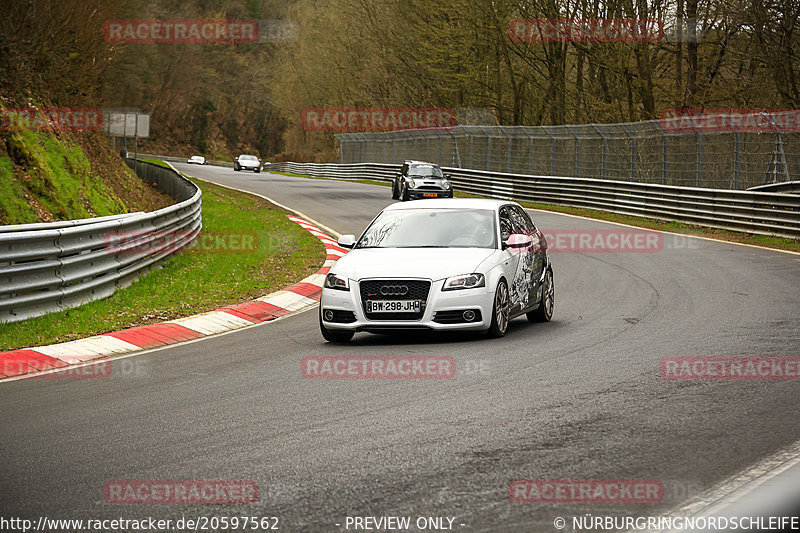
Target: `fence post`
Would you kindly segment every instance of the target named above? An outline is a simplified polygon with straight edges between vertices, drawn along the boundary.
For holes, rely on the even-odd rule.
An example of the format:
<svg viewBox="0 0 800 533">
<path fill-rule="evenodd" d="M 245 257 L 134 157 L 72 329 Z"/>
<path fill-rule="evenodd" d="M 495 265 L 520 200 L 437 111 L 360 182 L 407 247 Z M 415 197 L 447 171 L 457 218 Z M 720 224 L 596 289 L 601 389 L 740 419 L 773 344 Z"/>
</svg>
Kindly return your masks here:
<svg viewBox="0 0 800 533">
<path fill-rule="evenodd" d="M 697 136 L 697 156 L 696 185 L 697 187 L 701 187 L 702 179 L 703 147 L 703 138 L 704 134 L 698 131 Z"/>
<path fill-rule="evenodd" d="M 529 164 L 528 168 L 529 174 L 533 174 L 533 170 L 534 148 L 534 137 L 529 135 Z M 528 133 L 527 130 L 526 133 Z"/>
<path fill-rule="evenodd" d="M 451 137 L 453 145 L 452 156 L 452 166 L 458 168 L 462 168 L 460 154 L 458 146 L 458 140 L 455 133 L 453 129 L 449 129 L 448 132 Z"/>
<path fill-rule="evenodd" d="M 425 151 L 426 150 L 425 158 L 421 158 L 424 160 L 428 161 L 432 159 L 431 154 L 432 156 L 431 145 L 431 138 L 429 134 L 425 133 L 426 143 Z"/>
<path fill-rule="evenodd" d="M 734 172 L 733 189 L 738 191 L 739 187 L 740 161 L 741 137 L 741 133 L 737 131 L 735 134 L 734 159 Z"/>
<path fill-rule="evenodd" d="M 630 164 L 630 173 L 629 178 L 632 182 L 636 182 L 636 159 L 638 152 L 637 138 L 630 129 L 628 125 L 622 124 L 627 136 L 631 143 Z"/>
<path fill-rule="evenodd" d="M 492 139 L 491 135 L 487 135 L 487 151 L 486 166 L 485 170 L 490 171 L 491 171 L 491 151 Z"/>
<path fill-rule="evenodd" d="M 472 133 L 468 130 L 465 130 L 467 134 L 469 137 L 469 168 L 472 169 L 474 168 L 473 161 L 473 152 L 474 154 L 473 145 L 473 137 Z"/>
<path fill-rule="evenodd" d="M 512 173 L 512 152 L 513 136 L 506 135 L 508 141 L 507 152 L 507 173 Z"/>
<path fill-rule="evenodd" d="M 602 140 L 601 163 L 601 179 L 606 179 L 607 148 L 607 140 L 601 129 L 595 124 L 591 124 L 594 129 L 600 136 Z"/>
<path fill-rule="evenodd" d="M 575 132 L 571 126 L 567 125 L 566 126 L 570 132 L 571 132 L 575 139 L 575 177 L 580 177 L 581 155 L 581 140 L 579 136 Z"/>
<path fill-rule="evenodd" d="M 662 130 L 661 132 L 662 136 L 662 184 L 667 184 L 668 162 L 668 137 L 666 133 Z"/>
</svg>

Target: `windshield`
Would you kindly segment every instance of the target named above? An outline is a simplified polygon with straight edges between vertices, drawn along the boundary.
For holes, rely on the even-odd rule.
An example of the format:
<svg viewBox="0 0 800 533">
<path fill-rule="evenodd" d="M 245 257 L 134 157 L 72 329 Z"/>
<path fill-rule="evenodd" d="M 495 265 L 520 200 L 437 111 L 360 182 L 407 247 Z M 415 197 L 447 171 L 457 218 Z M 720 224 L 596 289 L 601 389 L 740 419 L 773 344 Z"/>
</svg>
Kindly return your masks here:
<svg viewBox="0 0 800 533">
<path fill-rule="evenodd" d="M 249 155 L 241 155 L 239 158 L 240 162 L 242 160 L 257 161 L 257 159 L 255 156 Z"/>
<path fill-rule="evenodd" d="M 496 248 L 495 212 L 490 210 L 448 209 L 412 209 L 414 210 L 385 211 L 369 226 L 354 248 L 454 247 Z"/>
<path fill-rule="evenodd" d="M 421 165 L 419 166 L 410 167 L 408 171 L 408 176 L 430 176 L 438 178 L 442 178 L 443 176 L 441 169 L 439 167 L 431 165 Z"/>
</svg>

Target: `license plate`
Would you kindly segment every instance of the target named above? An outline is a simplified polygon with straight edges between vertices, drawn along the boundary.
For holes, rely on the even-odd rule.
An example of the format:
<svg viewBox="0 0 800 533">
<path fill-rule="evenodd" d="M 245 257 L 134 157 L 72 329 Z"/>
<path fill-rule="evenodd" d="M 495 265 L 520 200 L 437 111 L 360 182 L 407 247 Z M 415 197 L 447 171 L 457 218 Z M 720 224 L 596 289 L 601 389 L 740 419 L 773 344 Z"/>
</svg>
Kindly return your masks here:
<svg viewBox="0 0 800 533">
<path fill-rule="evenodd" d="M 395 312 L 400 313 L 419 313 L 421 309 L 421 302 L 418 300 L 384 300 L 372 301 L 368 300 L 366 303 L 366 313 L 391 313 Z"/>
<path fill-rule="evenodd" d="M 423 196 L 426 197 L 436 197 L 439 196 L 435 193 L 423 193 Z"/>
</svg>

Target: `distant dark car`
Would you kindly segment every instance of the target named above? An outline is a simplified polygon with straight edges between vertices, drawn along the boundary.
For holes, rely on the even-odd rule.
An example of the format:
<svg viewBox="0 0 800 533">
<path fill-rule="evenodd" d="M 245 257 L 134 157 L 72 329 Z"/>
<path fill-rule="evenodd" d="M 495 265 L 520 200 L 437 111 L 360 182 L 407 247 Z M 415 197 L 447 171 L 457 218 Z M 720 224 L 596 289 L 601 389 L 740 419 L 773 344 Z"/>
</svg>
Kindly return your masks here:
<svg viewBox="0 0 800 533">
<path fill-rule="evenodd" d="M 204 157 L 200 156 L 191 156 L 187 161 L 188 164 L 196 164 L 205 165 L 206 161 Z"/>
<path fill-rule="evenodd" d="M 453 198 L 453 187 L 448 180 L 449 176 L 444 175 L 439 165 L 421 161 L 405 161 L 400 172 L 394 179 L 392 185 L 392 198 L 406 201 L 411 199 L 432 198 Z"/>
<path fill-rule="evenodd" d="M 234 159 L 234 171 L 247 170 L 251 170 L 257 173 L 261 172 L 261 164 L 258 158 L 252 155 L 243 154 L 238 156 Z"/>
</svg>

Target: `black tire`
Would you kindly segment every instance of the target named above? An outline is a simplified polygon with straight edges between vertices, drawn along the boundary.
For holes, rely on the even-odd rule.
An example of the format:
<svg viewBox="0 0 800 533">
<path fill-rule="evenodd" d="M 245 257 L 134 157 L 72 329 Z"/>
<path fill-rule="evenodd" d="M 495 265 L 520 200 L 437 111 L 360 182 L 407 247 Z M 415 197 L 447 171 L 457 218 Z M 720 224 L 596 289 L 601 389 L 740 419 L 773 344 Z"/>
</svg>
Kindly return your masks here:
<svg viewBox="0 0 800 533">
<path fill-rule="evenodd" d="M 530 322 L 549 322 L 552 318 L 554 307 L 554 284 L 552 271 L 549 267 L 545 274 L 544 280 L 542 284 L 542 292 L 538 308 L 526 314 L 527 317 Z"/>
<path fill-rule="evenodd" d="M 495 298 L 493 307 L 491 324 L 487 332 L 488 337 L 493 338 L 503 337 L 506 333 L 510 319 L 510 296 L 506 282 L 501 279 L 495 292 Z"/>
<path fill-rule="evenodd" d="M 409 194 L 408 190 L 407 185 L 402 187 L 401 194 L 401 201 L 409 201 Z"/>
<path fill-rule="evenodd" d="M 392 199 L 396 200 L 399 199 L 399 194 L 397 190 L 397 180 L 393 180 L 392 185 Z"/>
<path fill-rule="evenodd" d="M 254 169 L 255 174 L 256 173 L 260 173 L 260 169 Z"/>
<path fill-rule="evenodd" d="M 234 164 L 234 168 L 233 166 L 234 171 L 238 171 L 241 169 L 237 166 L 239 165 Z"/>
<path fill-rule="evenodd" d="M 320 314 L 319 321 L 320 331 L 325 340 L 332 343 L 345 343 L 351 340 L 354 335 L 354 331 L 327 329 L 324 325 Z"/>
</svg>

